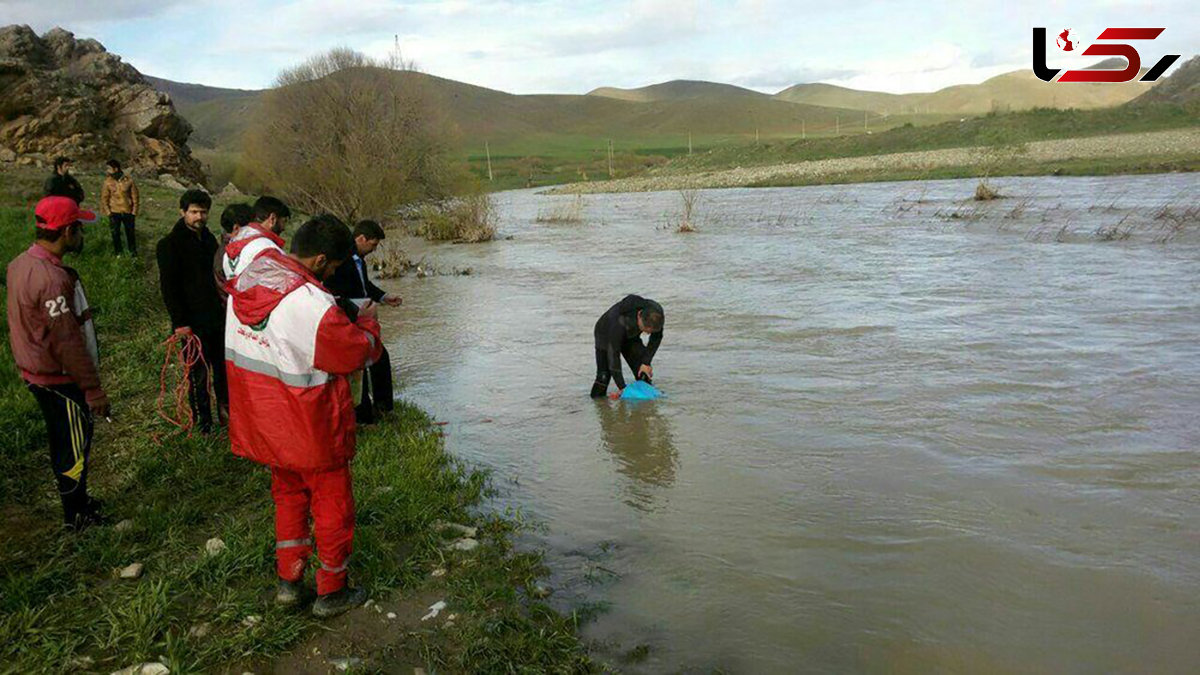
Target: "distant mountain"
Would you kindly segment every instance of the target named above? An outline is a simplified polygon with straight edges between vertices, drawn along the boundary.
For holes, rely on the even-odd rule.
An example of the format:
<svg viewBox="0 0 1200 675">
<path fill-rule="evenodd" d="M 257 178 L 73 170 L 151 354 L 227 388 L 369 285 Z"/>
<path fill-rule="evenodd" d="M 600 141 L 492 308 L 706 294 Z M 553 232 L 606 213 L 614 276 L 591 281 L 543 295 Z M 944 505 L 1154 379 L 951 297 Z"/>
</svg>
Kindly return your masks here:
<svg viewBox="0 0 1200 675">
<path fill-rule="evenodd" d="M 390 75 L 396 87 L 423 86 L 439 103 L 439 107 L 458 130 L 461 142 L 477 146 L 489 139 L 493 145 L 558 135 L 619 138 L 653 138 L 664 134 L 731 135 L 800 133 L 802 123 L 809 130 L 834 126 L 839 116 L 844 123 L 862 112 L 781 101 L 764 94 L 727 85 L 677 82 L 645 88 L 647 101 L 635 101 L 603 95 L 516 95 L 417 72 L 397 71 Z M 257 109 L 263 92 L 225 89 L 184 84 L 153 77 L 156 87 L 171 95 L 181 113 L 191 121 L 196 130 L 191 144 L 212 149 L 234 149 Z"/>
<path fill-rule="evenodd" d="M 1161 102 L 1184 104 L 1195 103 L 1200 100 L 1200 56 L 1194 56 L 1184 64 L 1178 67 L 1174 73 L 1160 82 L 1151 89 L 1134 100 L 1134 104 L 1156 103 Z"/>
<path fill-rule="evenodd" d="M 790 102 L 856 109 L 882 113 L 886 111 L 894 114 L 899 112 L 906 106 L 915 108 L 915 100 L 905 95 L 859 90 L 824 83 L 797 84 L 774 95 L 776 99 Z"/>
<path fill-rule="evenodd" d="M 1119 83 L 1056 84 L 1044 82 L 1027 70 L 1018 70 L 996 76 L 978 84 L 950 86 L 934 92 L 924 93 L 896 94 L 857 90 L 822 84 L 805 84 L 794 86 L 776 94 L 776 98 L 794 102 L 857 109 L 888 114 L 920 112 L 951 114 L 980 114 L 995 110 L 1022 110 L 1037 107 L 1089 109 L 1120 105 L 1149 90 L 1154 85 L 1140 82 Z M 1091 68 L 1120 68 L 1125 61 L 1118 59 L 1096 63 Z"/>
<path fill-rule="evenodd" d="M 603 87 L 592 90 L 587 95 L 639 102 L 674 101 L 703 98 L 736 97 L 763 100 L 771 97 L 765 94 L 733 85 L 703 81 L 676 80 L 632 89 L 624 89 L 612 87 Z"/>
<path fill-rule="evenodd" d="M 728 136 L 754 134 L 773 135 L 828 131 L 862 122 L 865 111 L 891 117 L 916 114 L 973 115 L 996 110 L 1019 110 L 1033 107 L 1096 108 L 1122 104 L 1151 88 L 1145 83 L 1059 85 L 1039 81 L 1031 72 L 1021 70 L 997 76 L 979 84 L 951 86 L 931 93 L 895 94 L 851 89 L 822 83 L 795 85 L 773 96 L 731 85 L 711 82 L 678 80 L 631 89 L 599 88 L 586 95 L 516 95 L 417 72 L 401 71 L 393 73 L 394 86 L 424 86 L 440 103 L 439 107 L 458 130 L 461 142 L 473 146 L 491 140 L 492 147 L 522 145 L 527 139 L 578 138 L 656 139 L 666 135 Z M 170 94 L 178 110 L 196 127 L 190 144 L 205 149 L 236 149 L 259 104 L 264 91 L 227 89 L 148 78 L 159 90 Z M 1103 61 L 1094 67 L 1120 67 Z"/>
<path fill-rule="evenodd" d="M 262 90 L 248 90 L 214 87 L 200 84 L 182 83 L 146 75 L 144 75 L 145 79 L 160 92 L 168 93 L 176 105 L 193 105 L 217 99 L 224 99 L 254 97 L 260 94 Z"/>
</svg>

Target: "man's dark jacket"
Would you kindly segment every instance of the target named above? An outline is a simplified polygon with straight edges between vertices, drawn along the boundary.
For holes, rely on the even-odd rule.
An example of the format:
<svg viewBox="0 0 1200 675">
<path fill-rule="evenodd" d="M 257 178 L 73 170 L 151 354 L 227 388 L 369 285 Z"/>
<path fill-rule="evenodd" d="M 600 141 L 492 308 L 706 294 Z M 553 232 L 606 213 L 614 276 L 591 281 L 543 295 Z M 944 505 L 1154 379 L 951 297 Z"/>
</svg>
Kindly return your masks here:
<svg viewBox="0 0 1200 675">
<path fill-rule="evenodd" d="M 187 326 L 198 332 L 224 331 L 225 306 L 218 294 L 213 273 L 213 260 L 219 244 L 208 228 L 202 228 L 199 233 L 193 232 L 180 219 L 169 234 L 159 241 L 156 251 L 163 300 L 170 316 L 173 328 Z"/>
<path fill-rule="evenodd" d="M 386 293 L 372 283 L 369 277 L 365 263 L 362 258 L 355 254 L 338 267 L 333 276 L 325 282 L 326 288 L 335 296 L 351 300 L 360 300 L 366 298 L 378 303 L 382 300 Z"/>
<path fill-rule="evenodd" d="M 83 202 L 85 197 L 85 193 L 82 187 L 75 177 L 69 174 L 65 175 L 61 175 L 56 172 L 47 179 L 44 184 L 44 188 L 45 196 L 63 196 L 73 199 L 78 204 Z"/>
</svg>

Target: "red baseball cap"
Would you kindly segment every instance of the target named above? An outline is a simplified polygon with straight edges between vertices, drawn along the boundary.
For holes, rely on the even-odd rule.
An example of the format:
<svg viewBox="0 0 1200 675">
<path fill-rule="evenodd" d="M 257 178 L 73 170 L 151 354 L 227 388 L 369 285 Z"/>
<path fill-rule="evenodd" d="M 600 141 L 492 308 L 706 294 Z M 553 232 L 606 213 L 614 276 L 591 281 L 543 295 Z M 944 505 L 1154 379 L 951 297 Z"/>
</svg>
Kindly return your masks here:
<svg viewBox="0 0 1200 675">
<path fill-rule="evenodd" d="M 50 230 L 59 230 L 76 222 L 91 223 L 96 221 L 96 214 L 92 211 L 82 210 L 74 200 L 68 197 L 58 196 L 49 196 L 39 201 L 35 208 L 36 223 L 37 227 Z"/>
</svg>

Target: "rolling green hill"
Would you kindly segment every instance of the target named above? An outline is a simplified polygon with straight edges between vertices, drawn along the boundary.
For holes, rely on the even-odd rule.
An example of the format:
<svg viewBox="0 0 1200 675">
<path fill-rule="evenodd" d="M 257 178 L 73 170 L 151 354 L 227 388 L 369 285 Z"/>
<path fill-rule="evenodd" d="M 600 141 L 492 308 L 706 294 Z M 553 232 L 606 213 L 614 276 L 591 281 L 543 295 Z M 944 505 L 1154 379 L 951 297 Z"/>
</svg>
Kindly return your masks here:
<svg viewBox="0 0 1200 675">
<path fill-rule="evenodd" d="M 669 135 L 674 143 L 685 143 L 689 133 L 698 139 L 716 137 L 789 135 L 830 133 L 841 124 L 862 126 L 863 113 L 824 106 L 792 103 L 734 87 L 693 83 L 701 86 L 685 96 L 672 82 L 646 95 L 647 101 L 635 101 L 600 95 L 515 95 L 416 72 L 398 71 L 391 74 L 395 87 L 424 86 L 457 129 L 461 145 L 482 147 L 485 141 L 501 152 L 555 137 L 609 139 L 626 143 L 632 140 L 657 142 Z M 238 138 L 253 116 L 262 92 L 223 89 L 176 83 L 155 78 L 155 86 L 171 95 L 178 109 L 197 128 L 191 143 L 202 148 L 232 150 L 238 146 Z M 727 92 L 721 95 L 706 94 L 712 87 Z M 745 93 L 730 94 L 728 89 Z"/>
<path fill-rule="evenodd" d="M 1147 83 L 1062 85 L 1045 84 L 1024 70 L 1001 75 L 979 84 L 948 87 L 937 92 L 902 95 L 856 90 L 820 83 L 793 86 L 773 96 L 726 84 L 679 80 L 633 89 L 600 88 L 586 95 L 517 95 L 412 71 L 388 71 L 390 86 L 424 88 L 455 131 L 455 146 L 477 176 L 487 178 L 489 154 L 497 188 L 609 176 L 608 145 L 612 141 L 615 152 L 611 175 L 628 175 L 659 165 L 673 157 L 725 148 L 740 156 L 740 147 L 758 138 L 765 144 L 791 143 L 796 140 L 874 134 L 904 125 L 923 127 L 994 111 L 1051 108 L 1102 109 L 1124 103 L 1149 89 Z M 190 144 L 219 184 L 236 174 L 241 136 L 258 109 L 264 91 L 224 89 L 150 78 L 155 86 L 171 95 L 179 110 L 196 128 Z M 913 132 L 903 136 L 942 147 L 954 144 L 956 134 L 937 133 L 937 141 Z M 719 151 L 697 161 L 720 163 L 726 153 Z M 863 140 L 872 147 L 879 142 Z"/>
<path fill-rule="evenodd" d="M 1141 82 L 1119 83 L 1095 83 L 1064 85 L 1040 81 L 1031 71 L 1020 70 L 999 75 L 978 84 L 956 85 L 928 93 L 894 94 L 850 89 L 821 83 L 797 85 L 776 94 L 776 98 L 798 103 L 867 110 L 883 114 L 910 113 L 981 114 L 996 110 L 1016 111 L 1037 108 L 1067 108 L 1090 109 L 1120 105 L 1148 91 L 1154 84 Z M 1120 67 L 1103 62 L 1092 67 Z"/>
<path fill-rule="evenodd" d="M 603 87 L 592 90 L 588 95 L 640 102 L 665 101 L 717 97 L 734 97 L 760 99 L 770 98 L 769 95 L 732 85 L 701 81 L 676 80 L 644 87 L 631 89 L 624 89 L 612 87 Z"/>
</svg>

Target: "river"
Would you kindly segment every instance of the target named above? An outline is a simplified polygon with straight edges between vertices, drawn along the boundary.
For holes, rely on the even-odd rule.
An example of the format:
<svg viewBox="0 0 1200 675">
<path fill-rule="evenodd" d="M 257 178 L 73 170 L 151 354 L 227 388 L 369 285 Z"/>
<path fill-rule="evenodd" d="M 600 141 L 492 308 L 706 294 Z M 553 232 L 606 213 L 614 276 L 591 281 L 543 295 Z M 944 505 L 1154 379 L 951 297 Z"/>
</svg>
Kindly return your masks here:
<svg viewBox="0 0 1200 675">
<path fill-rule="evenodd" d="M 472 269 L 471 276 L 408 277 L 385 284 L 406 299 L 402 309 L 381 311 L 398 376 L 398 393 L 445 421 L 450 452 L 494 472 L 498 508 L 513 507 L 540 525 L 526 543 L 546 548 L 558 605 L 588 603 L 605 609 L 583 629 L 598 655 L 625 671 L 836 672 L 1196 672 L 1200 667 L 1200 228 L 1195 218 L 1200 176 L 1183 174 L 1139 177 L 998 179 L 1004 199 L 975 204 L 971 180 L 700 192 L 694 234 L 675 233 L 680 193 L 588 195 L 582 224 L 539 224 L 537 217 L 573 199 L 521 191 L 497 195 L 502 240 L 476 246 L 404 242 L 412 257 Z M 586 397 L 594 374 L 591 330 L 597 316 L 629 292 L 659 300 L 666 310 L 665 338 L 654 364 L 657 383 L 670 397 L 650 403 L 595 402 Z"/>
</svg>

